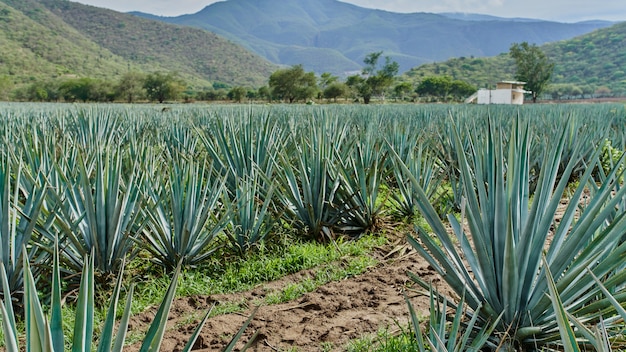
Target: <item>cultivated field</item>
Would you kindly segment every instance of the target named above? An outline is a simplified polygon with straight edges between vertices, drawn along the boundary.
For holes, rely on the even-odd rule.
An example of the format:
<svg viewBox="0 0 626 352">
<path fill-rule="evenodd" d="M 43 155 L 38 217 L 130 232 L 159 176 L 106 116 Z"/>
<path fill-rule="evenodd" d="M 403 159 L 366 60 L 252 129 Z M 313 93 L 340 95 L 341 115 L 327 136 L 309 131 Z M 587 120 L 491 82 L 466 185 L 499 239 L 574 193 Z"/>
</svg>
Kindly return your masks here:
<svg viewBox="0 0 626 352">
<path fill-rule="evenodd" d="M 626 289 L 626 192 L 623 186 L 626 143 L 626 107 L 622 104 L 552 104 L 511 106 L 422 105 L 334 106 L 283 106 L 135 105 L 1 104 L 0 117 L 3 121 L 0 172 L 0 253 L 3 287 L 2 334 L 6 350 L 86 346 L 81 350 L 118 350 L 126 343 L 126 350 L 240 349 L 249 341 L 251 351 L 316 350 L 390 351 L 407 350 L 563 350 L 624 348 Z"/>
</svg>

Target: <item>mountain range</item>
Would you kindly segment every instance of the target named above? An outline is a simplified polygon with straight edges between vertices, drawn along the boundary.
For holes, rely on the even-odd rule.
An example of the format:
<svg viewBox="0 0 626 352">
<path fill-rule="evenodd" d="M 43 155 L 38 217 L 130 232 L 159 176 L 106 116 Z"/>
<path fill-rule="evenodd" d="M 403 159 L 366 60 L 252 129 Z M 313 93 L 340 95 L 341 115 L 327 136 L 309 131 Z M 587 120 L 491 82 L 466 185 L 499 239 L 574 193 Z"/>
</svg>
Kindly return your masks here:
<svg viewBox="0 0 626 352">
<path fill-rule="evenodd" d="M 364 56 L 380 49 L 402 64 L 403 79 L 416 81 L 425 75 L 446 74 L 481 87 L 500 79 L 513 78 L 513 64 L 507 53 L 511 42 L 545 43 L 541 47 L 556 64 L 553 82 L 607 87 L 626 93 L 626 22 L 615 24 L 603 21 L 592 21 L 570 24 L 524 19 L 511 19 L 469 14 L 400 14 L 361 8 L 333 0 L 306 1 L 302 0 L 284 0 L 276 7 L 277 0 L 230 0 L 214 4 L 195 14 L 169 18 L 121 13 L 65 0 L 0 0 L 0 97 L 6 97 L 11 87 L 25 86 L 34 82 L 48 82 L 66 77 L 86 77 L 114 80 L 129 71 L 154 72 L 176 72 L 187 82 L 189 91 L 203 90 L 207 87 L 241 86 L 258 87 L 266 85 L 270 74 L 282 65 L 303 64 L 308 71 L 341 73 L 360 70 Z M 209 27 L 218 34 L 196 27 Z"/>
<path fill-rule="evenodd" d="M 568 39 L 613 24 L 606 21 L 588 21 L 576 23 L 564 23 L 518 18 L 508 19 L 482 15 L 414 13 L 404 14 L 363 8 L 335 0 L 228 0 L 211 4 L 197 13 L 173 17 L 161 17 L 138 12 L 132 14 L 160 21 L 205 29 L 223 36 L 251 50 L 276 64 L 288 65 L 301 64 L 308 70 L 338 74 L 359 70 L 366 55 L 372 52 L 382 51 L 400 64 L 400 70 L 405 71 L 422 64 L 463 56 L 470 57 L 494 56 L 508 51 L 512 43 L 527 42 L 540 45 L 545 43 Z"/>
</svg>

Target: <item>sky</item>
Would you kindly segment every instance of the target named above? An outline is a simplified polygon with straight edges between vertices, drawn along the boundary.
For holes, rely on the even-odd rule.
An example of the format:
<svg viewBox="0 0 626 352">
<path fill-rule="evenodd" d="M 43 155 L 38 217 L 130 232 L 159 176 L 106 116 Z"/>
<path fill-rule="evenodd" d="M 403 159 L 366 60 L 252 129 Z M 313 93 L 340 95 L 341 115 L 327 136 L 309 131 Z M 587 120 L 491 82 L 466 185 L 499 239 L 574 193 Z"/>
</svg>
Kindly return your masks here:
<svg viewBox="0 0 626 352">
<path fill-rule="evenodd" d="M 373 8 L 396 12 L 429 12 L 433 13 L 452 12 L 487 14 L 502 17 L 519 17 L 550 20 L 564 22 L 572 22 L 585 20 L 598 19 L 617 21 L 626 21 L 626 1 L 622 0 L 342 0 L 345 2 L 368 8 Z M 162 16 L 174 16 L 198 12 L 206 6 L 217 1 L 213 0 L 72 0 L 85 4 L 112 9 L 120 12 L 139 11 Z"/>
</svg>

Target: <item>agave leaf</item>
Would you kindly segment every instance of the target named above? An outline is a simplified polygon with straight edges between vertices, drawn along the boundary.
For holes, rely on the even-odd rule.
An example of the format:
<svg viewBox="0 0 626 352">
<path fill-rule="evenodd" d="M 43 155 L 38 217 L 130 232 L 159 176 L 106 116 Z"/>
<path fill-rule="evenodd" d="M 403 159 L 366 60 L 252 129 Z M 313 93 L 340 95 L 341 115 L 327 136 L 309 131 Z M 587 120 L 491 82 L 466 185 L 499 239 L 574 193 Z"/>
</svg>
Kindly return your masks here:
<svg viewBox="0 0 626 352">
<path fill-rule="evenodd" d="M 283 178 L 279 184 L 285 185 L 277 197 L 284 209 L 285 220 L 293 224 L 308 236 L 314 238 L 324 237 L 324 228 L 330 228 L 336 225 L 339 219 L 336 200 L 340 191 L 341 180 L 332 176 L 335 172 L 336 165 L 335 154 L 325 133 L 317 128 L 311 128 L 311 139 L 307 140 L 303 137 L 294 161 L 286 155 L 279 155 L 279 163 L 284 172 L 278 176 Z"/>
<path fill-rule="evenodd" d="M 93 338 L 94 318 L 94 255 L 90 258 L 85 258 L 83 271 L 76 308 L 76 316 L 74 328 L 74 333 L 72 347 L 72 352 L 90 352 Z"/>
<path fill-rule="evenodd" d="M 154 208 L 145 212 L 149 220 L 142 237 L 143 247 L 152 253 L 155 262 L 170 270 L 175 269 L 179 261 L 183 259 L 183 265 L 191 265 L 199 263 L 212 253 L 206 249 L 226 224 L 226 216 L 208 226 L 225 188 L 226 176 L 214 177 L 212 167 L 203 162 L 188 160 L 182 155 L 168 156 L 168 172 L 158 178 L 149 191 Z"/>
<path fill-rule="evenodd" d="M 600 352 L 610 352 L 612 351 L 607 330 L 605 324 L 604 319 L 600 318 L 600 321 L 595 330 L 596 334 L 596 341 L 600 341 L 593 346 Z"/>
<path fill-rule="evenodd" d="M 97 352 L 104 352 L 111 351 L 111 347 L 113 338 L 114 326 L 118 302 L 124 274 L 124 269 L 125 263 L 122 262 L 119 274 L 109 303 L 109 307 L 106 315 L 105 322 L 100 333 Z M 118 329 L 119 333 L 125 334 L 125 332 Z"/>
<path fill-rule="evenodd" d="M 561 337 L 561 342 L 565 351 L 566 352 L 573 352 L 580 351 L 576 340 L 576 336 L 569 322 L 567 313 L 563 305 L 553 278 L 550 272 L 547 261 L 544 255 L 543 260 L 546 274 L 546 278 L 548 281 L 548 286 L 554 309 Z"/>
<path fill-rule="evenodd" d="M 239 331 L 235 334 L 229 343 L 222 352 L 230 352 L 234 350 L 236 344 L 241 337 L 248 326 L 254 317 L 259 308 L 259 306 L 257 306 L 245 322 L 241 327 Z"/>
<path fill-rule="evenodd" d="M 11 325 L 11 319 L 10 315 L 5 307 L 5 302 L 0 299 L 0 306 L 2 322 L 5 347 L 7 352 L 18 352 L 20 351 L 18 347 L 17 340 L 16 328 L 15 324 Z M 10 300 L 9 303 L 10 306 Z"/>
<path fill-rule="evenodd" d="M 28 246 L 35 231 L 38 227 L 38 220 L 42 212 L 42 208 L 47 195 L 47 190 L 44 173 L 36 170 L 36 176 L 32 175 L 30 170 L 23 163 L 21 156 L 16 156 L 8 152 L 2 155 L 0 163 L 0 260 L 3 264 L 9 291 L 14 293 L 22 291 L 24 282 L 23 263 L 23 257 L 31 255 L 34 259 L 37 255 L 37 249 L 32 249 L 28 252 L 22 252 L 23 248 Z M 34 277 L 38 275 L 39 267 L 31 267 Z M 1 287 L 3 291 L 7 288 Z"/>
<path fill-rule="evenodd" d="M 44 351 L 47 344 L 46 335 L 50 335 L 43 310 L 38 298 L 36 286 L 27 256 L 24 256 L 23 263 L 25 279 L 24 288 L 24 304 L 26 328 L 26 350 L 34 352 Z M 27 251 L 23 248 L 24 253 Z"/>
<path fill-rule="evenodd" d="M 599 347 L 599 343 L 597 337 L 599 337 L 582 322 L 573 315 L 566 311 L 567 317 L 569 321 L 574 325 L 577 330 L 582 336 L 588 340 L 591 345 L 597 348 Z"/>
<path fill-rule="evenodd" d="M 412 304 L 405 293 L 404 296 L 406 302 L 409 310 L 411 321 L 413 328 L 413 332 L 417 342 L 417 347 L 419 348 L 419 352 L 426 352 L 426 347 L 423 338 L 419 319 L 416 313 Z"/>
<path fill-rule="evenodd" d="M 117 334 L 115 340 L 113 348 L 111 351 L 116 352 L 121 352 L 123 348 L 128 327 L 130 318 L 132 301 L 132 298 L 134 290 L 134 285 L 131 285 L 129 290 L 127 294 L 127 299 L 125 309 L 122 317 L 120 321 Z"/>
<path fill-rule="evenodd" d="M 140 352 L 158 352 L 165 332 L 168 317 L 171 305 L 174 299 L 179 276 L 181 269 L 181 263 L 179 263 L 175 271 L 165 296 L 158 309 L 154 319 L 150 326 L 142 343 L 140 350 Z"/>
<path fill-rule="evenodd" d="M 144 199 L 142 189 L 143 179 L 137 156 L 132 154 L 129 161 L 131 165 L 128 173 L 122 173 L 123 152 L 119 146 L 107 146 L 91 155 L 82 151 L 77 153 L 76 161 L 60 160 L 57 167 L 65 185 L 56 191 L 54 196 L 60 205 L 55 226 L 63 235 L 67 243 L 63 251 L 63 263 L 71 270 L 78 272 L 82 271 L 84 257 L 93 256 L 97 274 L 116 274 L 123 257 L 135 255 L 137 249 L 134 245 L 134 229 L 142 227 L 140 215 Z"/>
<path fill-rule="evenodd" d="M 5 332 L 5 336 L 11 336 L 15 339 L 18 335 L 17 334 L 17 327 L 13 307 L 11 295 L 11 290 L 10 290 L 5 268 L 3 263 L 0 261 L 0 277 L 2 280 L 3 294 L 4 300 L 2 305 L 4 310 L 2 319 L 3 323 L 4 329 L 10 329 L 11 333 L 10 335 Z"/>
<path fill-rule="evenodd" d="M 626 321 L 626 311 L 622 306 L 615 298 L 607 289 L 591 270 L 587 269 L 588 274 L 590 275 L 604 294 L 606 297 L 611 303 L 615 309 L 617 313 L 621 316 L 624 321 Z"/>
<path fill-rule="evenodd" d="M 255 168 L 250 175 L 237 180 L 238 186 L 231 196 L 225 194 L 224 202 L 227 214 L 230 218 L 230 223 L 225 232 L 231 242 L 233 249 L 242 256 L 247 250 L 263 241 L 267 235 L 272 232 L 274 225 L 273 215 L 270 209 L 272 202 L 272 196 L 275 190 L 275 185 L 272 180 L 266 188 L 262 188 L 261 181 L 266 178 L 258 174 L 262 171 Z"/>
<path fill-rule="evenodd" d="M 214 307 L 214 304 L 207 312 L 202 320 L 197 326 L 194 331 L 194 332 L 183 349 L 182 352 L 187 352 L 191 351 L 205 324 L 209 317 L 211 312 Z"/>
<path fill-rule="evenodd" d="M 606 276 L 611 288 L 616 287 L 626 278 L 622 273 L 623 254 L 626 249 L 619 244 L 626 229 L 626 215 L 615 212 L 622 205 L 626 191 L 615 182 L 619 175 L 613 170 L 607 180 L 595 188 L 584 209 L 579 209 L 577 201 L 593 178 L 598 152 L 589 149 L 587 144 L 567 144 L 571 126 L 555 129 L 554 140 L 545 146 L 539 158 L 541 166 L 532 198 L 530 184 L 537 180 L 530 154 L 535 136 L 529 132 L 529 125 L 514 124 L 507 142 L 496 122 L 488 119 L 489 133 L 472 135 L 466 146 L 459 127 L 455 126 L 452 136 L 459 173 L 466 201 L 461 218 L 447 217 L 459 244 L 454 243 L 416 179 L 404 170 L 416 189 L 416 195 L 421 212 L 436 237 L 432 237 L 421 229 L 417 229 L 419 241 L 409 236 L 409 242 L 442 276 L 458 295 L 465 291 L 466 302 L 472 310 L 482 317 L 476 322 L 483 326 L 501 315 L 497 329 L 504 334 L 511 326 L 516 330 L 511 333 L 523 346 L 541 345 L 559 339 L 554 307 L 546 293 L 548 289 L 544 268 L 549 268 L 557 279 L 556 286 L 564 305 L 578 314 L 585 314 L 582 322 L 597 319 L 601 311 L 591 311 L 600 290 L 590 276 L 583 273 L 589 265 L 596 276 Z M 580 170 L 578 187 L 559 224 L 553 220 L 574 169 Z M 554 238 L 547 254 L 547 266 L 540 264 L 547 237 L 552 231 Z M 610 304 L 607 299 L 594 307 L 606 310 Z M 398 155 L 390 148 L 392 155 L 398 160 Z M 503 152 L 508 142 L 508 153 Z M 587 169 L 577 168 L 582 163 Z"/>
<path fill-rule="evenodd" d="M 463 295 L 457 307 L 454 318 L 453 318 L 451 326 L 448 333 L 448 337 L 446 347 L 447 350 L 455 350 L 455 346 L 457 342 L 458 334 L 461 327 L 461 324 L 464 313 L 464 295 Z M 446 315 L 446 308 L 444 305 L 443 315 Z"/>
<path fill-rule="evenodd" d="M 54 351 L 63 351 L 65 347 L 64 340 L 62 313 L 61 290 L 61 283 L 59 261 L 58 239 L 55 239 L 52 278 L 51 312 L 50 325 L 50 332 Z"/>
<path fill-rule="evenodd" d="M 481 326 L 479 332 L 474 336 L 471 344 L 468 347 L 464 347 L 469 350 L 473 350 L 477 351 L 484 347 L 492 336 L 493 331 L 498 327 L 499 323 L 505 313 L 503 311 L 499 316 L 487 325 Z M 480 317 L 479 311 L 474 312 L 473 316 L 467 329 L 467 334 L 471 333 L 472 330 Z M 466 342 L 462 342 L 464 343 L 460 346 L 466 346 Z"/>
</svg>

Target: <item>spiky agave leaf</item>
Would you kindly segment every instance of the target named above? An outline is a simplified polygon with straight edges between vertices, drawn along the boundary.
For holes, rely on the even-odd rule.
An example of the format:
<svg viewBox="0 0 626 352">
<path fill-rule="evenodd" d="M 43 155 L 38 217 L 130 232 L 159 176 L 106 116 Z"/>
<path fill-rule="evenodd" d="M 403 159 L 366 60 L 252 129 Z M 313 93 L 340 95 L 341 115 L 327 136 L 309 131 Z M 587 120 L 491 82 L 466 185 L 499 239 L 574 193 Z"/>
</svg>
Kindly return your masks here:
<svg viewBox="0 0 626 352">
<path fill-rule="evenodd" d="M 3 292 L 3 299 L 0 300 L 1 319 L 3 330 L 3 334 L 5 338 L 5 345 L 7 349 L 7 352 L 15 352 L 19 351 L 17 343 L 17 339 L 18 335 L 10 289 L 4 265 L 1 261 L 0 264 L 0 279 L 2 280 Z"/>
<path fill-rule="evenodd" d="M 546 268 L 546 277 L 548 284 L 549 291 L 556 317 L 556 319 L 561 337 L 561 342 L 565 351 L 566 352 L 579 352 L 580 350 L 573 330 L 569 322 L 568 317 L 562 302 L 560 296 L 553 278 L 548 267 L 547 262 L 543 256 L 543 261 Z"/>
<path fill-rule="evenodd" d="M 341 190 L 338 202 L 342 203 L 341 212 L 341 221 L 336 225 L 340 230 L 357 236 L 369 231 L 376 231 L 376 227 L 382 211 L 382 205 L 379 201 L 379 192 L 384 179 L 386 170 L 384 167 L 387 156 L 377 130 L 371 128 L 354 136 L 354 146 L 346 157 L 337 156 L 338 164 L 337 176 L 341 181 Z"/>
<path fill-rule="evenodd" d="M 332 229 L 337 223 L 339 219 L 339 212 L 336 200 L 340 185 L 340 179 L 331 177 L 335 172 L 335 161 L 333 147 L 324 132 L 318 129 L 311 129 L 311 140 L 302 139 L 297 151 L 293 158 L 283 155 L 279 155 L 277 161 L 283 173 L 278 175 L 281 179 L 279 184 L 283 186 L 279 190 L 277 200 L 283 207 L 285 220 L 292 223 L 309 237 L 318 239 L 330 236 Z"/>
<path fill-rule="evenodd" d="M 177 264 L 182 260 L 183 265 L 195 265 L 208 257 L 213 252 L 208 248 L 215 237 L 226 225 L 228 213 L 222 214 L 222 219 L 216 219 L 218 204 L 223 195 L 226 178 L 214 175 L 212 167 L 204 161 L 189 160 L 185 155 L 174 155 L 167 158 L 168 171 L 148 187 L 153 205 L 145 212 L 148 222 L 142 234 L 143 247 L 152 253 L 153 261 L 170 270 L 175 269 Z"/>
<path fill-rule="evenodd" d="M 95 268 L 99 277 L 117 273 L 123 259 L 128 255 L 132 256 L 136 251 L 134 245 L 134 231 L 139 225 L 140 210 L 144 200 L 142 190 L 143 179 L 138 161 L 139 155 L 131 156 L 131 169 L 126 176 L 122 167 L 123 161 L 123 153 L 120 147 L 110 147 L 90 159 L 86 153 L 79 152 L 76 160 L 60 160 L 58 167 L 63 173 L 64 186 L 54 194 L 56 203 L 59 204 L 59 215 L 54 225 L 68 245 L 62 251 L 64 264 L 76 272 L 80 272 L 85 257 L 93 252 Z M 76 163 L 75 167 L 78 172 L 73 171 L 71 163 Z"/>
<path fill-rule="evenodd" d="M 237 189 L 231 194 L 226 194 L 223 199 L 225 208 L 230 220 L 225 232 L 231 243 L 232 248 L 241 255 L 245 253 L 251 248 L 260 244 L 274 229 L 275 220 L 274 219 L 275 214 L 272 211 L 272 197 L 275 191 L 276 187 L 272 182 L 267 189 L 263 188 L 263 183 L 267 184 L 272 181 L 268 180 L 262 183 L 263 178 L 259 174 L 261 171 L 254 168 L 250 175 L 239 179 Z"/>
<path fill-rule="evenodd" d="M 541 263 L 541 256 L 558 207 L 567 185 L 568 176 L 579 162 L 578 158 L 571 159 L 565 170 L 559 170 L 560 157 L 563 146 L 563 138 L 556 138 L 556 145 L 544 147 L 545 156 L 534 195 L 530 198 L 529 129 L 515 125 L 508 142 L 508 156 L 504 152 L 498 130 L 492 130 L 484 141 L 473 139 L 473 161 L 469 163 L 458 133 L 455 137 L 464 193 L 467 200 L 465 210 L 471 241 L 459 220 L 452 216 L 448 217 L 460 249 L 456 245 L 415 178 L 411 178 L 416 187 L 422 213 L 437 237 L 437 241 L 419 228 L 419 241 L 409 238 L 413 246 L 442 274 L 444 278 L 459 295 L 464 291 L 469 306 L 485 318 L 494 318 L 503 313 L 499 328 L 504 332 L 510 327 L 516 327 L 515 338 L 524 343 L 542 345 L 554 339 L 557 328 L 551 301 L 544 294 L 548 289 Z M 554 236 L 547 254 L 547 261 L 556 279 L 556 285 L 568 310 L 578 309 L 595 301 L 599 290 L 588 275 L 580 275 L 591 264 L 595 273 L 606 277 L 613 287 L 622 278 L 623 270 L 619 258 L 626 248 L 616 246 L 626 230 L 625 214 L 611 220 L 613 206 L 621 202 L 626 193 L 623 188 L 617 190 L 614 175 L 595 194 L 576 222 L 574 216 L 579 207 L 576 201 L 570 202 L 560 222 L 554 231 Z M 597 151 L 595 156 L 586 162 L 591 165 L 582 177 L 571 199 L 578 200 L 592 174 L 597 158 Z M 587 311 L 588 318 L 598 314 Z"/>
<path fill-rule="evenodd" d="M 45 177 L 41 171 L 36 171 L 34 178 L 18 156 L 11 157 L 8 153 L 2 153 L 0 165 L 0 260 L 4 266 L 8 286 L 1 288 L 3 292 L 7 289 L 14 293 L 21 292 L 23 284 L 23 258 L 30 255 L 34 261 L 39 253 L 37 248 L 31 249 L 30 252 L 23 251 L 38 230 L 38 223 L 42 208 L 47 196 Z M 37 274 L 38 268 L 32 269 Z"/>
</svg>

